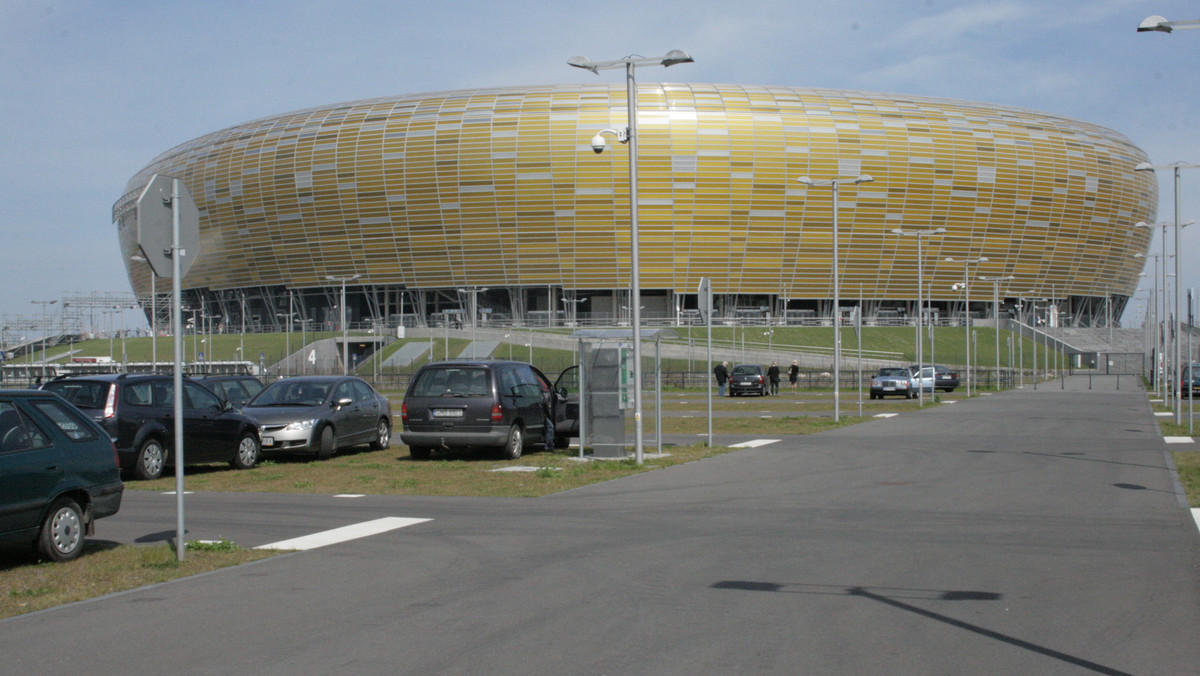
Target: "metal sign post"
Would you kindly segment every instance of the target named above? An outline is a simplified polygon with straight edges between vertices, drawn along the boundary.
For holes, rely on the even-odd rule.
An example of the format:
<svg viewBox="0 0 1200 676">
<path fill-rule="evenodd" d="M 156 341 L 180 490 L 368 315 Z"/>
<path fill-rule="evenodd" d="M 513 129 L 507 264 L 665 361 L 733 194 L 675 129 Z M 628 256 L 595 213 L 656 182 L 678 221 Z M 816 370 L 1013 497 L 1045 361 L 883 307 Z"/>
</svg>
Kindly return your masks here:
<svg viewBox="0 0 1200 676">
<path fill-rule="evenodd" d="M 176 505 L 177 509 L 176 542 L 177 560 L 185 560 L 184 457 L 182 371 L 183 344 L 182 339 L 181 278 L 187 274 L 199 251 L 199 210 L 179 179 L 156 174 L 151 179 L 137 201 L 137 239 L 143 255 L 155 275 L 172 278 L 172 298 L 171 319 L 174 355 L 173 378 L 174 442 L 173 447 L 176 481 Z"/>
</svg>

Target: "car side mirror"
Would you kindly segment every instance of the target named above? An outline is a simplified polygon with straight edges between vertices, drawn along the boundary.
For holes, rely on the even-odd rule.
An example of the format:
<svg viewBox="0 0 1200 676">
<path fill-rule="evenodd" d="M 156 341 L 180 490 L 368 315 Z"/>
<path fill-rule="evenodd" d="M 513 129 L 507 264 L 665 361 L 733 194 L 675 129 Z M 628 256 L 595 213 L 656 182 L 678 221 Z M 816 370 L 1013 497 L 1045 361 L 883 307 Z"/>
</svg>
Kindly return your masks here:
<svg viewBox="0 0 1200 676">
<path fill-rule="evenodd" d="M 563 399 L 567 399 L 569 395 L 568 389 L 565 387 L 563 387 L 558 390 L 558 396 Z"/>
<path fill-rule="evenodd" d="M 227 412 L 233 409 L 234 407 L 233 403 L 229 401 L 224 401 L 221 407 L 221 412 Z"/>
<path fill-rule="evenodd" d="M 342 408 L 348 406 L 352 403 L 352 399 L 347 397 L 342 398 L 338 399 L 334 402 L 334 408 Z"/>
</svg>

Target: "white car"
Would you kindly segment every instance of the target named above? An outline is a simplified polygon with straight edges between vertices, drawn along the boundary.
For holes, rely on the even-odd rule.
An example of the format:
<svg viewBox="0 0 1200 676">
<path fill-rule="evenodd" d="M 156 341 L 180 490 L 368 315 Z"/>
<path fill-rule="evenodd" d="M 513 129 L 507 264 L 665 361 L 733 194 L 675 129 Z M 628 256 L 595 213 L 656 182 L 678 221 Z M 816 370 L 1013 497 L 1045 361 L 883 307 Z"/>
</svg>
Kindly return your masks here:
<svg viewBox="0 0 1200 676">
<path fill-rule="evenodd" d="M 891 368 L 886 367 L 880 369 L 878 373 L 872 377 L 870 392 L 870 399 L 881 399 L 888 395 L 899 396 L 910 399 L 916 395 L 912 382 L 912 377 L 906 368 L 899 367 Z"/>
</svg>

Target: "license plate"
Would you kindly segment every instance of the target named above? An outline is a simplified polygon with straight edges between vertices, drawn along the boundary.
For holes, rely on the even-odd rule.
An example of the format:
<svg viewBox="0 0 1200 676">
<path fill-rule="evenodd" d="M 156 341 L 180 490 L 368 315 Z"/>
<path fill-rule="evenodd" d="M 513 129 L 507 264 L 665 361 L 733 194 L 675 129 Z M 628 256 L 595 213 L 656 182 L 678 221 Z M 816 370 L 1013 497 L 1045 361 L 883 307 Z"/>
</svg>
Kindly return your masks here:
<svg viewBox="0 0 1200 676">
<path fill-rule="evenodd" d="M 432 409 L 431 413 L 433 418 L 463 418 L 463 409 Z"/>
<path fill-rule="evenodd" d="M 897 388 L 888 386 L 883 388 L 884 391 L 893 391 Z"/>
<path fill-rule="evenodd" d="M 274 442 L 273 437 L 263 437 L 261 443 L 262 446 L 265 447 L 273 446 Z"/>
</svg>

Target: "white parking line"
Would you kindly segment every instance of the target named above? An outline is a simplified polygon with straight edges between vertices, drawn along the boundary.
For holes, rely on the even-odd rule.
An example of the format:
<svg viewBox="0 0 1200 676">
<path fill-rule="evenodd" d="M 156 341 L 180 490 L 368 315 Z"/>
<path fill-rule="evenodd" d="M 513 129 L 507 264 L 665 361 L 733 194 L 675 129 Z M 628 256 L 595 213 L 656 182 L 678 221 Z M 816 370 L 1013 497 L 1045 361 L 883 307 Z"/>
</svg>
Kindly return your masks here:
<svg viewBox="0 0 1200 676">
<path fill-rule="evenodd" d="M 1192 437 L 1184 436 L 1164 436 L 1164 442 L 1169 444 L 1173 444 L 1194 443 Z"/>
<path fill-rule="evenodd" d="M 754 448 L 764 446 L 770 444 L 779 442 L 781 440 L 775 439 L 757 439 L 749 441 L 731 445 L 730 448 Z"/>
<path fill-rule="evenodd" d="M 1200 528 L 1200 508 L 1192 508 L 1191 511 L 1194 520 L 1199 530 Z"/>
<path fill-rule="evenodd" d="M 259 546 L 255 549 L 302 550 L 308 550 L 378 534 L 428 521 L 431 519 L 392 517 L 385 517 L 379 519 L 346 526 L 291 539 Z"/>
<path fill-rule="evenodd" d="M 873 417 L 878 418 L 887 418 L 894 417 L 898 415 L 898 413 L 881 413 L 873 416 Z"/>
</svg>

